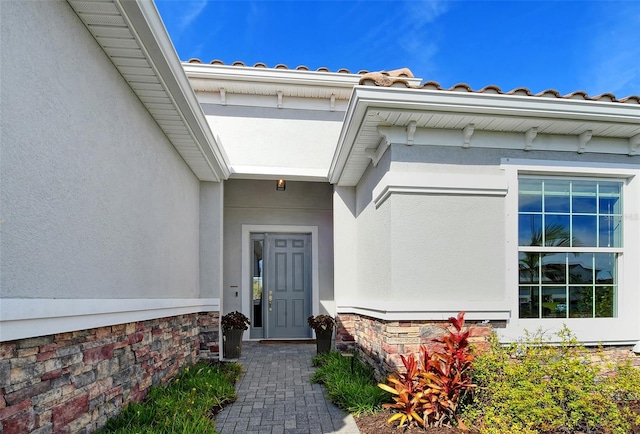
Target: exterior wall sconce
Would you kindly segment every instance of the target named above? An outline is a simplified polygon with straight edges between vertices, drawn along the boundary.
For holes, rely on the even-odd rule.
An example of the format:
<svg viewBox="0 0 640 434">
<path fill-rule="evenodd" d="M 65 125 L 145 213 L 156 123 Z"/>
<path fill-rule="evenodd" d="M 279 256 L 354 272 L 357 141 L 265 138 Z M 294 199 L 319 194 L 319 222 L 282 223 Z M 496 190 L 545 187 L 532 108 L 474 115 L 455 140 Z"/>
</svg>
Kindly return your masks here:
<svg viewBox="0 0 640 434">
<path fill-rule="evenodd" d="M 286 188 L 286 181 L 282 179 L 278 179 L 276 183 L 276 190 L 279 191 L 284 191 Z"/>
</svg>

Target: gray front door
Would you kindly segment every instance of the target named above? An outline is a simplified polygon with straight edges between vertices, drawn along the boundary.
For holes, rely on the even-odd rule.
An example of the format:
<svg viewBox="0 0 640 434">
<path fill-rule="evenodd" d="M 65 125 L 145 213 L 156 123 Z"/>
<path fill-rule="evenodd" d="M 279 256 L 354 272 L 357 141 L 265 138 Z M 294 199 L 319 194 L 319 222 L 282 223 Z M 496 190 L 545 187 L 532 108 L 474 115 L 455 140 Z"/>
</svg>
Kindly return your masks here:
<svg viewBox="0 0 640 434">
<path fill-rule="evenodd" d="M 267 324 L 266 337 L 279 339 L 286 338 L 305 338 L 310 337 L 310 329 L 307 324 L 307 319 L 311 312 L 311 236 L 307 234 L 265 234 L 265 260 L 264 258 L 266 284 L 264 290 Z"/>
</svg>

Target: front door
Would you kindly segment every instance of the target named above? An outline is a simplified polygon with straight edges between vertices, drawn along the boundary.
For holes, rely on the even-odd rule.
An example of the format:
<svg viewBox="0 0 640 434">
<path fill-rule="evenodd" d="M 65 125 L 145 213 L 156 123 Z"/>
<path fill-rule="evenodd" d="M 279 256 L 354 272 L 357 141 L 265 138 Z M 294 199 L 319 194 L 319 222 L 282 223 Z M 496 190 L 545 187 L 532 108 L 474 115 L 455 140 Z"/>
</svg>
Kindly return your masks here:
<svg viewBox="0 0 640 434">
<path fill-rule="evenodd" d="M 265 337 L 274 339 L 291 338 L 310 338 L 310 329 L 306 321 L 311 312 L 311 236 L 307 234 L 265 234 L 264 242 L 265 246 L 263 260 L 265 284 L 263 294 Z"/>
</svg>

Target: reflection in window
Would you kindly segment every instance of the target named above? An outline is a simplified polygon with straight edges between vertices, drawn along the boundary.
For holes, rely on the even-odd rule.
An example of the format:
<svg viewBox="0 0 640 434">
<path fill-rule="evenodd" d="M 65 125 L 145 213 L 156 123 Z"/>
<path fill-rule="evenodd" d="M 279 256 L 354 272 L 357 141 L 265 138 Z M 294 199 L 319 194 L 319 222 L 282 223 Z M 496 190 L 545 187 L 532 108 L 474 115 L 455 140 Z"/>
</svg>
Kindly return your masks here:
<svg viewBox="0 0 640 434">
<path fill-rule="evenodd" d="M 519 180 L 519 212 L 518 216 L 519 244 L 519 318 L 579 318 L 612 317 L 616 315 L 617 273 L 616 267 L 618 255 L 622 252 L 622 183 L 611 181 L 552 179 L 537 179 L 524 177 Z"/>
<path fill-rule="evenodd" d="M 263 240 L 253 240 L 253 260 L 252 269 L 253 287 L 252 294 L 253 292 L 252 303 L 252 327 L 263 327 L 262 314 L 263 276 Z"/>
</svg>

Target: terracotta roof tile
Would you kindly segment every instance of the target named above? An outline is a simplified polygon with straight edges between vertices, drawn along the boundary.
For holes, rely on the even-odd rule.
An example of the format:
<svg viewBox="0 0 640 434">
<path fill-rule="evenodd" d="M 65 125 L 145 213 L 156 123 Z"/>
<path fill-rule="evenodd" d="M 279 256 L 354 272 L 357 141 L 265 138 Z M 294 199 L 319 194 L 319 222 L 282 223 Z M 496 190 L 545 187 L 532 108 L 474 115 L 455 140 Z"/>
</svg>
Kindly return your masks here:
<svg viewBox="0 0 640 434">
<path fill-rule="evenodd" d="M 537 97 L 601 101 L 640 104 L 640 96 L 632 95 L 618 100 L 614 94 L 606 93 L 594 97 L 590 97 L 585 91 L 576 91 L 563 96 L 556 90 L 550 89 L 534 94 L 527 88 L 521 87 L 504 93 L 498 86 L 492 85 L 488 85 L 477 91 L 473 90 L 470 86 L 464 83 L 457 84 L 447 89 L 441 87 L 439 83 L 432 81 L 425 82 L 418 86 L 412 86 L 404 79 L 391 71 L 388 73 L 383 71 L 364 74 L 361 78 L 359 84 L 364 85 L 372 85 L 384 87 L 389 87 L 404 86 L 408 88 L 431 90 L 459 92 L 466 92 L 494 94 L 516 95 Z"/>
<path fill-rule="evenodd" d="M 554 89 L 548 89 L 533 95 L 530 89 L 521 87 L 505 92 L 495 85 L 488 85 L 477 91 L 473 90 L 468 84 L 462 83 L 456 84 L 449 88 L 444 88 L 436 81 L 427 81 L 418 86 L 412 86 L 406 78 L 414 78 L 413 72 L 406 68 L 389 71 L 370 72 L 366 70 L 360 70 L 355 74 L 362 75 L 359 83 L 384 87 L 401 87 L 430 90 L 479 93 L 530 96 L 535 97 L 601 101 L 634 104 L 640 104 L 640 95 L 631 95 L 624 98 L 617 99 L 615 95 L 610 93 L 605 93 L 591 98 L 585 91 L 575 91 L 564 96 Z M 254 68 L 270 68 L 264 63 L 260 62 L 253 65 Z M 311 71 L 306 65 L 299 65 L 294 70 Z M 244 62 L 236 61 L 230 65 L 235 66 L 248 67 Z M 209 63 L 215 65 L 226 65 L 221 60 L 215 59 Z M 272 69 L 291 69 L 283 64 L 277 64 Z M 347 68 L 341 68 L 336 72 L 350 74 L 352 73 Z M 331 72 L 327 67 L 319 67 L 316 72 Z M 200 59 L 192 58 L 186 63 L 203 63 Z"/>
<path fill-rule="evenodd" d="M 229 64 L 232 66 L 251 67 L 240 61 L 236 61 Z M 294 69 L 301 71 L 311 71 L 311 69 L 305 65 L 299 65 Z M 197 58 L 191 58 L 185 63 L 190 63 L 203 64 L 204 62 Z M 208 62 L 213 65 L 226 65 L 223 61 L 216 59 Z M 254 68 L 269 68 L 265 63 L 259 62 L 253 65 Z M 278 64 L 273 67 L 273 69 L 291 69 L 287 65 L 283 64 Z M 342 68 L 335 72 L 339 73 L 352 74 L 347 68 Z M 326 67 L 320 67 L 315 71 L 320 72 L 332 72 Z M 369 72 L 365 70 L 361 70 L 356 73 L 358 75 L 363 75 Z"/>
</svg>

